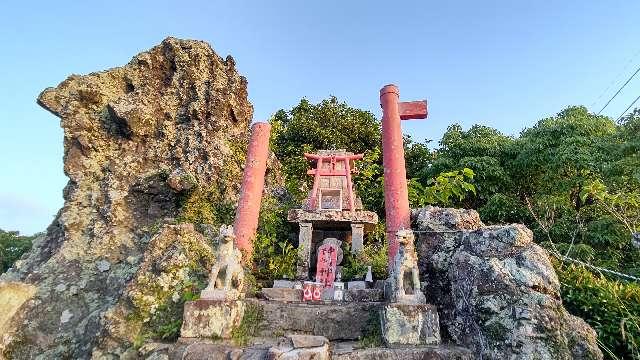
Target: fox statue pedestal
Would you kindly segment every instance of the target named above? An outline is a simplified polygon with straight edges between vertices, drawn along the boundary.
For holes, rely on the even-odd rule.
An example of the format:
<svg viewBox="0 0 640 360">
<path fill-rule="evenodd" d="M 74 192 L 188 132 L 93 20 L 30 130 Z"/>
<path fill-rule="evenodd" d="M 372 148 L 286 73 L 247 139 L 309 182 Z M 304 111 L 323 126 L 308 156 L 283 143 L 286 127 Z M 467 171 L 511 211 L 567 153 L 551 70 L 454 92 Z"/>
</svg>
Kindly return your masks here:
<svg viewBox="0 0 640 360">
<path fill-rule="evenodd" d="M 184 318 L 181 330 L 181 337 L 186 338 L 220 338 L 227 339 L 231 337 L 231 331 L 239 326 L 244 315 L 245 307 L 244 301 L 239 300 L 235 301 L 225 301 L 200 299 L 198 300 L 186 302 L 184 306 Z"/>
<path fill-rule="evenodd" d="M 201 298 L 194 301 L 186 302 L 184 308 L 183 324 L 181 330 L 181 337 L 188 338 L 230 338 L 232 330 L 239 326 L 244 315 L 245 307 L 244 301 L 240 300 L 245 296 L 242 291 L 244 284 L 244 273 L 241 263 L 241 253 L 234 245 L 235 236 L 231 227 L 223 225 L 220 229 L 220 233 L 218 237 L 218 254 L 215 264 L 211 270 L 209 284 L 201 293 Z"/>
<path fill-rule="evenodd" d="M 432 345 L 440 343 L 439 320 L 437 309 L 434 305 L 426 304 L 425 297 L 420 288 L 419 273 L 417 263 L 417 258 L 414 246 L 414 236 L 412 230 L 399 230 L 396 234 L 396 240 L 399 245 L 388 280 L 385 285 L 385 296 L 390 302 L 383 307 L 380 315 L 383 338 L 387 346 L 420 345 Z"/>
</svg>

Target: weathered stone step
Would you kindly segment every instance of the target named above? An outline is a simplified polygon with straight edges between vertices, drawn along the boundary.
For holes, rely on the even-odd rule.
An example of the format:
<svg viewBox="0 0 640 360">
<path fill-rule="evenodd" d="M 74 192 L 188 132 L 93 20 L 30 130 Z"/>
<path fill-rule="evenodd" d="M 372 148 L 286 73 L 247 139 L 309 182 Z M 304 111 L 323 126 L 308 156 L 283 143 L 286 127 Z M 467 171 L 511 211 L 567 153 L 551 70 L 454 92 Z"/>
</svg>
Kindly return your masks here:
<svg viewBox="0 0 640 360">
<path fill-rule="evenodd" d="M 331 360 L 393 360 L 399 359 L 404 360 L 474 360 L 473 354 L 470 350 L 460 347 L 445 345 L 435 345 L 433 346 L 425 346 L 406 348 L 388 348 L 380 347 L 364 349 L 359 349 L 348 352 L 332 353 Z"/>
<path fill-rule="evenodd" d="M 379 326 L 379 313 L 382 303 L 378 302 L 346 303 L 286 303 L 275 301 L 268 301 L 252 299 L 246 299 L 247 305 L 251 304 L 259 308 L 263 316 L 263 320 L 259 335 L 265 337 L 277 337 L 290 333 L 316 335 L 323 336 L 332 341 L 339 340 L 356 340 L 363 336 L 371 326 Z"/>
<path fill-rule="evenodd" d="M 311 358 L 316 359 L 347 360 L 474 360 L 473 352 L 465 348 L 448 345 L 425 346 L 406 348 L 387 348 L 381 347 L 361 349 L 346 347 L 341 343 L 331 343 L 329 349 L 318 347 L 309 347 L 297 354 L 289 351 L 284 358 L 298 360 Z M 243 347 L 237 347 L 232 345 L 213 342 L 209 340 L 194 340 L 172 344 L 147 344 L 140 351 L 141 357 L 149 359 L 189 360 L 204 359 L 226 359 L 253 360 L 279 359 L 277 351 L 273 351 L 274 347 L 279 347 L 275 344 L 260 344 Z M 310 357 L 312 352 L 316 357 Z M 316 344 L 306 344 L 311 346 Z"/>
</svg>

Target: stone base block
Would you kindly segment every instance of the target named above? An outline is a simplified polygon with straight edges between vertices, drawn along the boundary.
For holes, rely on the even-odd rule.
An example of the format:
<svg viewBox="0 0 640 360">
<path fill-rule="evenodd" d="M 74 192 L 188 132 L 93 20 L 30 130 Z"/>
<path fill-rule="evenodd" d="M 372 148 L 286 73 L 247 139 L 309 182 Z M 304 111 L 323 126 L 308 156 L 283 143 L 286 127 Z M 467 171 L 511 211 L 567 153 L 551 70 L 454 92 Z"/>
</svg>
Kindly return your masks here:
<svg viewBox="0 0 640 360">
<path fill-rule="evenodd" d="M 278 345 L 269 349 L 266 359 L 271 360 L 330 360 L 329 349 L 329 343 L 327 339 L 320 336 L 298 335 L 289 335 L 281 340 Z"/>
<path fill-rule="evenodd" d="M 261 288 L 261 294 L 265 299 L 274 301 L 293 302 L 298 302 L 302 301 L 303 295 L 302 289 L 284 288 Z"/>
<path fill-rule="evenodd" d="M 392 303 L 384 306 L 381 312 L 381 322 L 383 338 L 387 346 L 418 345 L 440 344 L 439 319 L 435 305 L 425 304 L 413 305 Z"/>
<path fill-rule="evenodd" d="M 302 283 L 298 281 L 284 280 L 274 280 L 273 287 L 274 288 L 288 288 L 293 289 L 297 287 L 302 288 Z"/>
<path fill-rule="evenodd" d="M 325 303 L 321 302 L 307 303 L 285 303 L 273 301 L 266 301 L 247 299 L 247 304 L 252 304 L 261 308 L 263 315 L 263 324 L 268 324 L 261 327 L 258 336 L 266 338 L 276 338 L 285 334 L 301 334 L 322 336 L 331 341 L 340 340 L 356 340 L 363 336 L 369 325 L 369 319 L 372 312 L 377 315 L 381 307 L 381 303 L 345 303 L 331 302 Z"/>
<path fill-rule="evenodd" d="M 239 325 L 244 315 L 245 305 L 243 301 L 222 301 L 201 299 L 194 301 L 186 302 L 184 308 L 184 317 L 181 332 L 181 337 L 186 338 L 220 338 L 227 339 L 231 337 L 231 331 Z"/>
<path fill-rule="evenodd" d="M 470 350 L 464 348 L 452 346 L 439 345 L 437 346 L 422 346 L 402 348 L 385 348 L 381 347 L 377 348 L 360 349 L 339 353 L 333 352 L 331 359 L 334 360 L 402 360 L 423 360 L 427 359 L 440 360 L 472 360 L 476 358 Z"/>
<path fill-rule="evenodd" d="M 234 301 L 239 299 L 244 296 L 238 291 L 234 289 L 230 290 L 222 289 L 213 289 L 208 287 L 201 291 L 200 299 L 206 300 L 227 301 Z"/>
<path fill-rule="evenodd" d="M 354 290 L 346 290 L 344 296 L 344 301 L 351 302 L 380 302 L 384 301 L 384 291 L 380 289 L 356 289 Z"/>
<path fill-rule="evenodd" d="M 351 290 L 366 289 L 366 282 L 364 281 L 350 281 L 348 282 L 347 283 L 347 289 Z"/>
</svg>

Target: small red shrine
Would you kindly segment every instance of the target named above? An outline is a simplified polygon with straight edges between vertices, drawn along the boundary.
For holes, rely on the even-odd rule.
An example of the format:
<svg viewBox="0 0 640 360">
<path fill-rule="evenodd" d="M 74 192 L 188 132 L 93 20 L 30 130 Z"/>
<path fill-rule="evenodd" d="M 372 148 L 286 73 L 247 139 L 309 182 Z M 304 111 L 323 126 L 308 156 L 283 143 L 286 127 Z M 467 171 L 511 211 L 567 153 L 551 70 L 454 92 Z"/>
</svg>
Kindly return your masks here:
<svg viewBox="0 0 640 360">
<path fill-rule="evenodd" d="M 317 279 L 316 275 L 319 251 L 328 241 L 334 243 L 331 247 L 337 250 L 337 263 L 330 265 L 331 269 L 339 267 L 342 256 L 341 244 L 345 242 L 350 244 L 350 248 L 352 252 L 362 251 L 365 232 L 371 231 L 379 219 L 374 212 L 363 210 L 362 203 L 353 185 L 352 176 L 355 172 L 355 161 L 362 159 L 363 154 L 355 154 L 342 150 L 321 150 L 315 153 L 303 155 L 311 162 L 311 169 L 306 173 L 314 177 L 313 186 L 305 203 L 301 208 L 289 210 L 288 221 L 299 223 L 300 228 L 299 232 L 297 278 L 301 280 Z"/>
</svg>

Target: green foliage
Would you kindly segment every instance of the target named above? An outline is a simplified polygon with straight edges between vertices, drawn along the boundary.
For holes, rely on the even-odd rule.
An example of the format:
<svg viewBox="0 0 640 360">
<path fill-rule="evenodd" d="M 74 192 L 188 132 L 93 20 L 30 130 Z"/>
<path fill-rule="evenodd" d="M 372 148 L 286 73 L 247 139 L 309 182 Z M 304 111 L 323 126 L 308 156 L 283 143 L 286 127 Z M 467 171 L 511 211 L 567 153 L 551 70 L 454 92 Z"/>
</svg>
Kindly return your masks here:
<svg viewBox="0 0 640 360">
<path fill-rule="evenodd" d="M 380 314 L 378 310 L 372 310 L 369 314 L 367 321 L 366 326 L 363 330 L 363 336 L 359 339 L 359 343 L 361 347 L 366 348 L 370 348 L 383 346 L 383 338 L 381 325 L 380 318 Z"/>
<path fill-rule="evenodd" d="M 196 188 L 185 195 L 181 200 L 179 222 L 188 222 L 198 224 L 210 224 L 216 226 L 224 224 L 230 224 L 234 221 L 235 203 L 227 199 L 219 186 L 215 185 L 206 189 L 200 188 Z"/>
<path fill-rule="evenodd" d="M 476 188 L 472 183 L 468 182 L 473 180 L 475 173 L 469 167 L 462 170 L 441 173 L 434 179 L 430 179 L 425 187 L 413 178 L 409 183 L 409 199 L 412 206 L 420 207 L 428 204 L 444 206 L 451 206 L 464 200 L 470 192 L 476 194 Z"/>
<path fill-rule="evenodd" d="M 245 311 L 241 322 L 238 327 L 234 328 L 231 333 L 231 338 L 237 345 L 242 346 L 246 345 L 250 340 L 253 337 L 257 336 L 263 324 L 264 314 L 262 306 L 251 303 L 245 303 Z"/>
<path fill-rule="evenodd" d="M 640 286 L 636 283 L 626 283 L 610 280 L 602 276 L 596 275 L 581 267 L 572 265 L 564 267 L 560 266 L 556 267 L 561 284 L 561 289 L 564 306 L 572 313 L 583 318 L 596 330 L 600 342 L 604 344 L 604 352 L 607 357 L 612 358 L 611 353 L 622 359 L 640 359 Z"/>
<path fill-rule="evenodd" d="M 383 210 L 380 199 L 382 194 L 381 179 L 382 174 L 380 153 L 381 139 L 380 125 L 374 115 L 369 112 L 350 107 L 346 104 L 338 101 L 334 96 L 317 104 L 311 104 L 306 98 L 289 111 L 279 110 L 270 121 L 272 127 L 271 148 L 282 164 L 286 188 L 294 201 L 299 204 L 306 198 L 313 178 L 305 173 L 310 165 L 303 156 L 305 152 L 320 150 L 344 149 L 356 153 L 364 153 L 367 157 L 365 161 L 357 162 L 357 168 L 362 173 L 354 178 L 354 184 L 365 204 L 372 203 L 372 210 Z M 376 184 L 371 189 L 367 186 Z"/>
<path fill-rule="evenodd" d="M 372 266 L 372 274 L 375 279 L 386 279 L 388 275 L 387 271 L 388 263 L 388 245 L 385 234 L 385 225 L 382 223 L 376 226 L 375 230 L 368 234 L 363 250 L 359 253 L 353 254 L 348 244 L 343 244 L 342 280 L 347 281 L 357 279 L 363 279 L 367 272 L 368 266 Z"/>
<path fill-rule="evenodd" d="M 471 182 L 476 188 L 476 194 L 454 204 L 478 209 L 484 221 L 489 223 L 510 222 L 524 223 L 533 230 L 537 239 L 567 251 L 567 256 L 591 258 L 594 264 L 637 275 L 640 267 L 640 253 L 631 244 L 631 232 L 637 231 L 640 211 L 637 206 L 640 189 L 640 143 L 636 132 L 640 127 L 639 111 L 616 124 L 607 117 L 590 114 L 584 107 L 569 107 L 555 116 L 541 120 L 531 128 L 525 130 L 516 138 L 508 137 L 491 128 L 477 125 L 465 132 L 459 125 L 450 125 L 430 163 L 420 174 L 421 183 L 444 172 L 456 171 L 466 166 L 476 174 Z"/>
<path fill-rule="evenodd" d="M 177 292 L 179 294 L 179 298 L 166 299 L 157 306 L 152 313 L 148 314 L 148 319 L 145 324 L 144 330 L 138 335 L 143 344 L 146 339 L 158 339 L 170 341 L 175 341 L 178 337 L 182 325 L 184 304 L 187 301 L 198 300 L 200 291 L 205 287 L 205 282 L 201 280 L 196 282 L 188 281 L 181 285 Z M 136 312 L 134 316 L 140 317 L 142 313 Z"/>
<path fill-rule="evenodd" d="M 342 281 L 349 281 L 359 279 L 363 279 L 366 274 L 368 268 L 367 262 L 362 253 L 353 254 L 349 246 L 345 245 L 343 248 L 342 275 Z"/>
<path fill-rule="evenodd" d="M 613 194 L 608 191 L 606 186 L 601 180 L 594 180 L 583 185 L 582 190 L 580 194 L 580 198 L 583 203 L 586 203 L 588 199 L 595 199 L 596 205 L 600 207 L 623 224 L 628 231 L 632 234 L 640 231 L 640 190 Z"/>
<path fill-rule="evenodd" d="M 19 231 L 5 231 L 0 228 L 0 273 L 4 272 L 10 268 L 14 263 L 17 260 L 26 252 L 30 250 L 32 245 L 32 240 L 38 235 L 26 236 L 19 235 Z"/>
<path fill-rule="evenodd" d="M 290 235 L 295 232 L 293 228 L 287 221 L 287 210 L 292 207 L 289 203 L 282 202 L 272 196 L 263 197 L 260 213 L 258 232 L 254 244 L 253 260 L 254 268 L 253 275 L 259 280 L 272 280 L 282 278 L 288 278 L 292 279 L 295 275 L 297 256 L 297 250 L 290 240 Z"/>
<path fill-rule="evenodd" d="M 371 211 L 375 211 L 380 217 L 384 217 L 384 185 L 383 178 L 384 170 L 382 164 L 382 152 L 380 147 L 376 147 L 365 153 L 364 158 L 356 163 L 358 171 L 353 178 L 354 182 L 356 186 L 364 208 Z"/>
<path fill-rule="evenodd" d="M 491 224 L 500 224 L 524 222 L 530 220 L 530 215 L 526 207 L 522 203 L 511 197 L 500 193 L 496 193 L 490 197 L 488 201 L 485 205 L 478 209 L 481 219 L 485 222 Z"/>
</svg>

